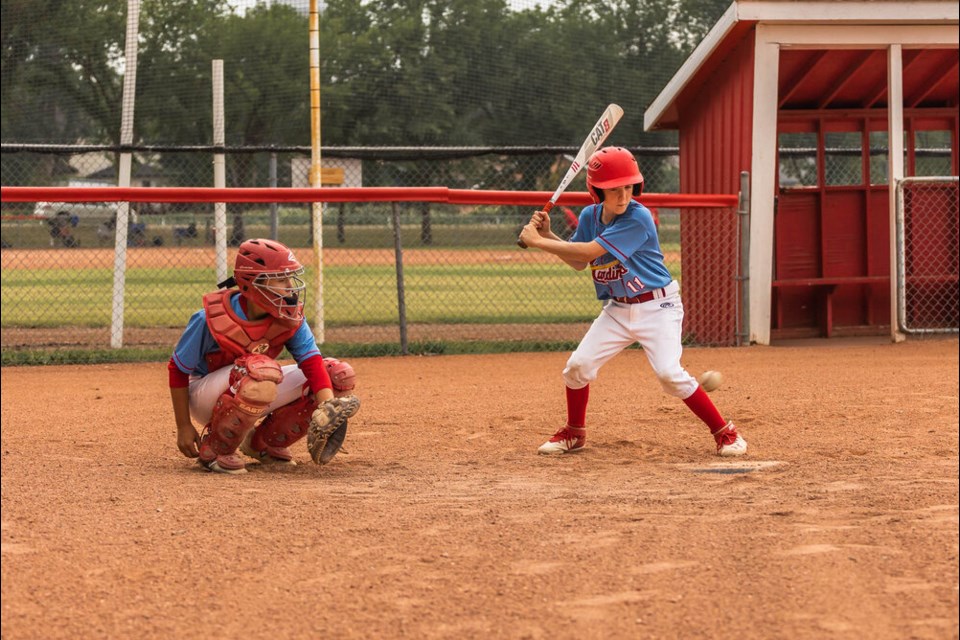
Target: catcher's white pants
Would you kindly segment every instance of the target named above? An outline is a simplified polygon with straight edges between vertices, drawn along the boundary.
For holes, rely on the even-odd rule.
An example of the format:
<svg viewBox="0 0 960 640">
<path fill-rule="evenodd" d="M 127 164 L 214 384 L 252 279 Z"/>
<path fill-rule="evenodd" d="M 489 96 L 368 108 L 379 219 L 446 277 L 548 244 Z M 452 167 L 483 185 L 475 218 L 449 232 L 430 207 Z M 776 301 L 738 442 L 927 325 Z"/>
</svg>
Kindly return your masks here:
<svg viewBox="0 0 960 640">
<path fill-rule="evenodd" d="M 573 389 L 583 388 L 596 379 L 599 369 L 612 358 L 634 343 L 640 344 L 664 391 L 672 396 L 685 399 L 696 391 L 699 382 L 681 367 L 683 308 L 678 283 L 674 280 L 665 289 L 665 296 L 637 304 L 625 304 L 610 300 L 606 301 L 602 310 L 568 360 L 563 375 L 566 385 Z"/>
<path fill-rule="evenodd" d="M 205 425 L 210 421 L 215 404 L 222 394 L 226 392 L 229 386 L 229 379 L 232 366 L 225 366 L 202 377 L 191 376 L 189 384 L 190 414 L 200 425 Z M 282 366 L 283 379 L 277 388 L 278 392 L 276 398 L 267 409 L 268 413 L 280 407 L 295 401 L 301 397 L 303 386 L 306 382 L 306 377 L 296 364 Z"/>
</svg>

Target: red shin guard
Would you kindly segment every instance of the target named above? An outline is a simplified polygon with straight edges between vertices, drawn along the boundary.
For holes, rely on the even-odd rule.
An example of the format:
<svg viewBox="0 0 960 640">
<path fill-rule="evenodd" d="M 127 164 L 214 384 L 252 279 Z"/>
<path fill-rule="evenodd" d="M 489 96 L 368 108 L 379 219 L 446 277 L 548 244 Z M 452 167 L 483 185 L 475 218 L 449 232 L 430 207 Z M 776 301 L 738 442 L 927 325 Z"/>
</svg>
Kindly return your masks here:
<svg viewBox="0 0 960 640">
<path fill-rule="evenodd" d="M 199 451 L 199 455 L 202 461 L 211 462 L 221 456 L 228 456 L 234 454 L 247 432 L 262 418 L 266 405 L 255 405 L 248 401 L 244 402 L 227 392 L 221 395 L 214 408 L 210 423 L 206 427 Z"/>
<path fill-rule="evenodd" d="M 269 447 L 286 447 L 306 436 L 312 414 L 319 404 L 315 396 L 309 392 L 309 387 L 305 385 L 304 394 L 301 398 L 291 403 L 278 408 L 270 413 L 260 426 L 256 428 L 250 441 L 251 448 L 258 452 L 265 451 Z"/>
</svg>

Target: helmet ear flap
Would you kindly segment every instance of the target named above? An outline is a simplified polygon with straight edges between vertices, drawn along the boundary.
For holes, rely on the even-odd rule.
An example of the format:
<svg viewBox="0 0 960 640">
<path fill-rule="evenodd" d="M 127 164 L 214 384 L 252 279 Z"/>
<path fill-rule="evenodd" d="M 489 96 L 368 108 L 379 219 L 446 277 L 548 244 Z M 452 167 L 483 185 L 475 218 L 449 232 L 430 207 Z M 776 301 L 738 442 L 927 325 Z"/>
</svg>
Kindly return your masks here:
<svg viewBox="0 0 960 640">
<path fill-rule="evenodd" d="M 602 189 L 631 185 L 633 196 L 639 196 L 642 191 L 644 180 L 636 159 L 630 151 L 621 147 L 605 147 L 595 152 L 587 162 L 587 184 L 594 202 L 603 202 Z"/>
<path fill-rule="evenodd" d="M 603 191 L 600 189 L 591 185 L 590 188 L 591 195 L 596 203 L 602 203 L 604 199 Z M 632 194 L 634 198 L 639 197 L 642 193 L 644 182 L 633 184 Z"/>
</svg>

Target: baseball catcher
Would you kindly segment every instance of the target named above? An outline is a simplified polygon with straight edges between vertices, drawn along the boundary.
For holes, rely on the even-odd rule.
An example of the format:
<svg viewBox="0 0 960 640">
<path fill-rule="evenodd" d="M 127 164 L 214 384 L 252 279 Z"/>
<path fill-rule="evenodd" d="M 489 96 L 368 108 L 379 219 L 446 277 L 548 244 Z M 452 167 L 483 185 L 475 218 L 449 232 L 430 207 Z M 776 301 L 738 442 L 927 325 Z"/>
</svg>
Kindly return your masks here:
<svg viewBox="0 0 960 640">
<path fill-rule="evenodd" d="M 356 375 L 350 364 L 322 356 L 303 314 L 305 285 L 302 266 L 287 247 L 271 240 L 255 239 L 242 243 L 237 254 L 232 277 L 218 285 L 218 290 L 203 297 L 203 308 L 192 315 L 168 363 L 170 391 L 177 428 L 178 449 L 187 457 L 196 458 L 206 470 L 236 475 L 247 471 L 244 455 L 266 464 L 296 465 L 290 446 L 306 436 L 310 457 L 318 464 L 327 464 L 340 450 L 346 435 L 347 420 L 359 411 L 360 401 L 353 393 Z M 285 347 L 297 364 L 282 366 L 275 360 Z M 199 434 L 192 421 L 205 425 Z"/>
</svg>

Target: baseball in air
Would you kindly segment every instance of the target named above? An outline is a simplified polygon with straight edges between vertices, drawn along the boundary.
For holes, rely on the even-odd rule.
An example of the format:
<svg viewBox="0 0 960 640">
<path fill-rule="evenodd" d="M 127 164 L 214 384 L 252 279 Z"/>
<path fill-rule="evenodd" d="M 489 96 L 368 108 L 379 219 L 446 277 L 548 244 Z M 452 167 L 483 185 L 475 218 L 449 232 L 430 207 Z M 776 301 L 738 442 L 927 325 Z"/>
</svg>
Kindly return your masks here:
<svg viewBox="0 0 960 640">
<path fill-rule="evenodd" d="M 718 371 L 706 371 L 699 377 L 699 382 L 704 391 L 711 392 L 720 387 L 723 381 L 723 375 Z"/>
</svg>

